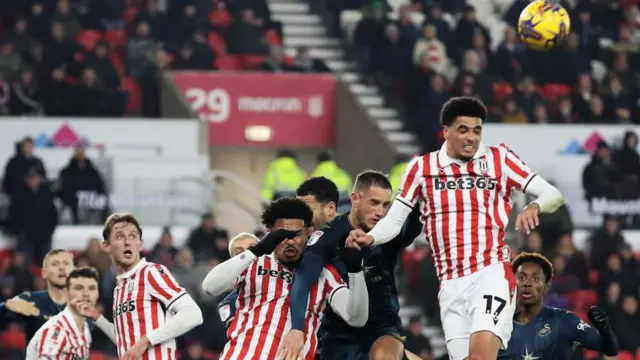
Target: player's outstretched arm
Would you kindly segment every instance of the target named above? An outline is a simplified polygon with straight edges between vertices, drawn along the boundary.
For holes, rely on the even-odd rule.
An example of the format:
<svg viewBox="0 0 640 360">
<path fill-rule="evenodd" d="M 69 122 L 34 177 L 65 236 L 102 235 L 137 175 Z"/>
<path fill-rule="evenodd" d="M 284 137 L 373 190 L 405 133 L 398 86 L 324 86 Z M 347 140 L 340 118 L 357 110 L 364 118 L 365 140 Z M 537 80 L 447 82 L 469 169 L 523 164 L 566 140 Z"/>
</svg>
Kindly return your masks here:
<svg viewBox="0 0 640 360">
<path fill-rule="evenodd" d="M 329 299 L 332 310 L 342 318 L 348 324 L 353 327 L 362 327 L 367 323 L 369 310 L 369 298 L 362 265 L 362 255 L 360 249 L 344 248 L 340 250 L 340 260 L 346 264 L 348 273 L 348 288 L 343 285 L 338 287 Z M 340 279 L 340 276 L 332 266 L 332 270 L 325 269 L 327 278 L 330 285 Z"/>
<path fill-rule="evenodd" d="M 219 264 L 209 271 L 202 283 L 202 288 L 207 294 L 215 296 L 219 295 L 232 288 L 242 279 L 243 275 L 252 263 L 256 261 L 257 257 L 254 253 L 249 250 L 247 250 L 242 253 L 235 256 Z"/>
<path fill-rule="evenodd" d="M 201 310 L 191 296 L 185 293 L 173 302 L 167 310 L 168 313 L 175 314 L 167 320 L 164 324 L 146 334 L 147 339 L 151 345 L 155 345 L 160 344 L 183 335 L 190 330 L 203 323 L 203 316 Z"/>
<path fill-rule="evenodd" d="M 266 234 L 256 245 L 250 247 L 242 253 L 214 267 L 207 275 L 203 281 L 202 285 L 202 289 L 209 294 L 215 296 L 219 295 L 232 288 L 242 280 L 245 270 L 259 257 L 273 252 L 278 245 L 284 240 L 288 238 L 293 238 L 298 235 L 298 232 L 281 229 Z"/>
<path fill-rule="evenodd" d="M 593 326 L 590 326 L 572 313 L 567 313 L 568 320 L 562 323 L 567 324 L 567 331 L 569 331 L 570 339 L 579 343 L 585 348 L 590 350 L 599 351 L 608 356 L 615 356 L 619 351 L 618 341 L 609 324 L 609 317 L 603 310 L 593 305 L 588 313 L 589 318 Z"/>
</svg>

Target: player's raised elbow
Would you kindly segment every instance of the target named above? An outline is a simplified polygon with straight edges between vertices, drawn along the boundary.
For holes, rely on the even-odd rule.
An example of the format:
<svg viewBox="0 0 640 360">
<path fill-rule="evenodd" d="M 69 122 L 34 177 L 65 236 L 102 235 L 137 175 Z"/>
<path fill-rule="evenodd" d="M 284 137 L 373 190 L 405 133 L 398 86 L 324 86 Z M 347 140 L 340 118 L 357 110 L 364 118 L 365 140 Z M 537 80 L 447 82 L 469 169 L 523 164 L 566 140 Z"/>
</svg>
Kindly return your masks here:
<svg viewBox="0 0 640 360">
<path fill-rule="evenodd" d="M 349 326 L 356 328 L 361 328 L 365 326 L 368 321 L 368 312 L 362 316 L 357 316 L 353 317 L 348 320 L 345 320 Z"/>
</svg>

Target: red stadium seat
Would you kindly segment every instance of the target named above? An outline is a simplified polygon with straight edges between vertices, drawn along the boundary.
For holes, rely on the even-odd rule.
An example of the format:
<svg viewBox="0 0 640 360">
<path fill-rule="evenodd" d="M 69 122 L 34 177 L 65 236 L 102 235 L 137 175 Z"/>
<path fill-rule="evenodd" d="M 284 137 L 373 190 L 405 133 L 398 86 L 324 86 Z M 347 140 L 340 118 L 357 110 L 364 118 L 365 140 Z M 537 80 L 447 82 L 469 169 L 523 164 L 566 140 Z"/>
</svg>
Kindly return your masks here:
<svg viewBox="0 0 640 360">
<path fill-rule="evenodd" d="M 599 273 L 597 270 L 593 269 L 589 271 L 589 281 L 591 285 L 595 286 L 598 284 L 599 278 Z"/>
<path fill-rule="evenodd" d="M 118 52 L 122 52 L 125 47 L 127 39 L 127 35 L 124 29 L 118 30 L 108 30 L 106 33 L 106 39 L 109 44 L 110 48 L 114 51 Z"/>
<path fill-rule="evenodd" d="M 626 351 L 619 351 L 617 359 L 620 360 L 634 360 L 634 355 L 632 352 Z"/>
<path fill-rule="evenodd" d="M 569 86 L 562 84 L 546 84 L 543 88 L 543 93 L 544 97 L 553 102 L 555 102 L 560 97 L 565 96 L 570 94 L 571 90 Z"/>
<path fill-rule="evenodd" d="M 596 351 L 588 350 L 585 349 L 585 359 L 588 360 L 595 360 L 600 358 L 600 353 Z"/>
<path fill-rule="evenodd" d="M 265 62 L 265 57 L 263 56 L 251 55 L 244 55 L 242 56 L 241 57 L 241 67 L 244 69 L 249 70 L 257 68 L 260 65 Z"/>
<path fill-rule="evenodd" d="M 127 7 L 123 12 L 122 17 L 126 24 L 131 24 L 138 13 L 138 9 L 135 7 Z"/>
<path fill-rule="evenodd" d="M 240 70 L 241 66 L 240 60 L 238 56 L 222 55 L 224 56 L 219 56 L 216 60 L 216 64 L 219 70 L 228 71 Z"/>
<path fill-rule="evenodd" d="M 282 45 L 282 40 L 278 34 L 275 30 L 269 30 L 265 35 L 267 42 L 271 45 Z"/>
<path fill-rule="evenodd" d="M 231 20 L 231 16 L 227 10 L 218 8 L 218 9 L 213 10 L 209 15 L 209 19 L 214 26 L 222 27 L 226 27 L 230 24 Z"/>
<path fill-rule="evenodd" d="M 567 294 L 569 305 L 574 309 L 578 311 L 587 311 L 591 306 L 596 305 L 598 297 L 596 292 L 592 290 L 577 290 Z"/>
<path fill-rule="evenodd" d="M 497 82 L 493 84 L 493 86 L 494 98 L 497 103 L 502 103 L 506 97 L 512 95 L 514 91 L 514 90 L 511 84 L 504 82 Z"/>
<path fill-rule="evenodd" d="M 124 63 L 120 55 L 116 54 L 112 54 L 109 56 L 119 76 L 124 76 Z"/>
<path fill-rule="evenodd" d="M 103 39 L 103 34 L 96 30 L 84 30 L 79 32 L 76 39 L 84 48 L 90 51 L 94 49 L 97 42 Z"/>
<path fill-rule="evenodd" d="M 208 43 L 211 48 L 216 52 L 216 55 L 220 56 L 224 54 L 226 54 L 226 43 L 223 37 L 219 35 L 219 34 L 215 32 L 212 32 L 208 34 Z"/>
<path fill-rule="evenodd" d="M 127 114 L 134 114 L 138 113 L 140 109 L 141 99 L 140 90 L 138 85 L 132 78 L 128 77 L 123 77 L 121 80 L 121 85 L 123 90 L 126 90 L 129 94 L 129 101 L 127 105 Z"/>
</svg>

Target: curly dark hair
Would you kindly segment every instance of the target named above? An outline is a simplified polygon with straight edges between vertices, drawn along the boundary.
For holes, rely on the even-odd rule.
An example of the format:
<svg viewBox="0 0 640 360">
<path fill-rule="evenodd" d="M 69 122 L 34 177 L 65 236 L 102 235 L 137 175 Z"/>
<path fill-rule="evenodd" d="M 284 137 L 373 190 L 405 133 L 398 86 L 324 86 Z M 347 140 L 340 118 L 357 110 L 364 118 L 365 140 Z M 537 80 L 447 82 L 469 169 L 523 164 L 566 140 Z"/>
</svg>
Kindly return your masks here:
<svg viewBox="0 0 640 360">
<path fill-rule="evenodd" d="M 554 274 L 553 266 L 551 262 L 544 256 L 538 253 L 522 252 L 512 261 L 512 269 L 515 274 L 519 266 L 525 263 L 533 263 L 537 264 L 541 267 L 543 272 L 545 276 L 545 283 L 549 284 Z"/>
<path fill-rule="evenodd" d="M 314 196 L 317 201 L 324 205 L 333 202 L 337 205 L 339 200 L 339 192 L 335 183 L 326 177 L 321 176 L 319 177 L 314 177 L 310 178 L 304 182 L 297 188 L 296 193 L 297 196 Z"/>
<path fill-rule="evenodd" d="M 464 97 L 456 97 L 452 98 L 445 103 L 441 111 L 440 118 L 442 125 L 447 126 L 451 126 L 459 116 L 464 116 L 480 118 L 484 122 L 488 115 L 486 106 L 477 98 L 462 96 Z"/>
<path fill-rule="evenodd" d="M 292 197 L 282 197 L 270 203 L 263 212 L 261 217 L 262 223 L 267 229 L 271 229 L 275 226 L 275 222 L 279 219 L 299 219 L 304 221 L 305 226 L 312 226 L 313 213 L 310 207 L 302 200 Z"/>
</svg>

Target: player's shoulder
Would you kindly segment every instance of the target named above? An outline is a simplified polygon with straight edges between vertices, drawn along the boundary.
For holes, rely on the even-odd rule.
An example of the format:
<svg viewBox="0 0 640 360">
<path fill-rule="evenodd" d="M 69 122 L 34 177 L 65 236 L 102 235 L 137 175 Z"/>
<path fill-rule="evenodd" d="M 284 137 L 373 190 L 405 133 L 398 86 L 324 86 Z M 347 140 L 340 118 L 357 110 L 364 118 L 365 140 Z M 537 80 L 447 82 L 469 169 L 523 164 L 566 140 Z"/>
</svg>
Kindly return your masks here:
<svg viewBox="0 0 640 360">
<path fill-rule="evenodd" d="M 318 230 L 314 231 L 307 242 L 307 247 L 310 247 L 316 244 L 322 237 L 323 241 L 321 242 L 325 243 L 327 238 L 337 238 L 340 234 L 344 234 L 349 232 L 351 228 L 348 218 L 348 213 L 342 214 L 330 221 L 321 226 Z"/>
<path fill-rule="evenodd" d="M 567 310 L 549 306 L 545 306 L 543 309 L 544 313 L 544 317 L 548 319 L 557 319 L 561 321 L 571 318 L 579 318 L 572 312 Z"/>
<path fill-rule="evenodd" d="M 25 300 L 39 300 L 51 298 L 50 297 L 47 290 L 42 290 L 40 291 L 25 291 L 19 294 L 18 297 Z"/>
<path fill-rule="evenodd" d="M 169 269 L 165 266 L 161 264 L 152 262 L 147 262 L 144 268 L 148 269 L 148 271 L 155 273 L 164 274 L 169 272 Z"/>
</svg>

